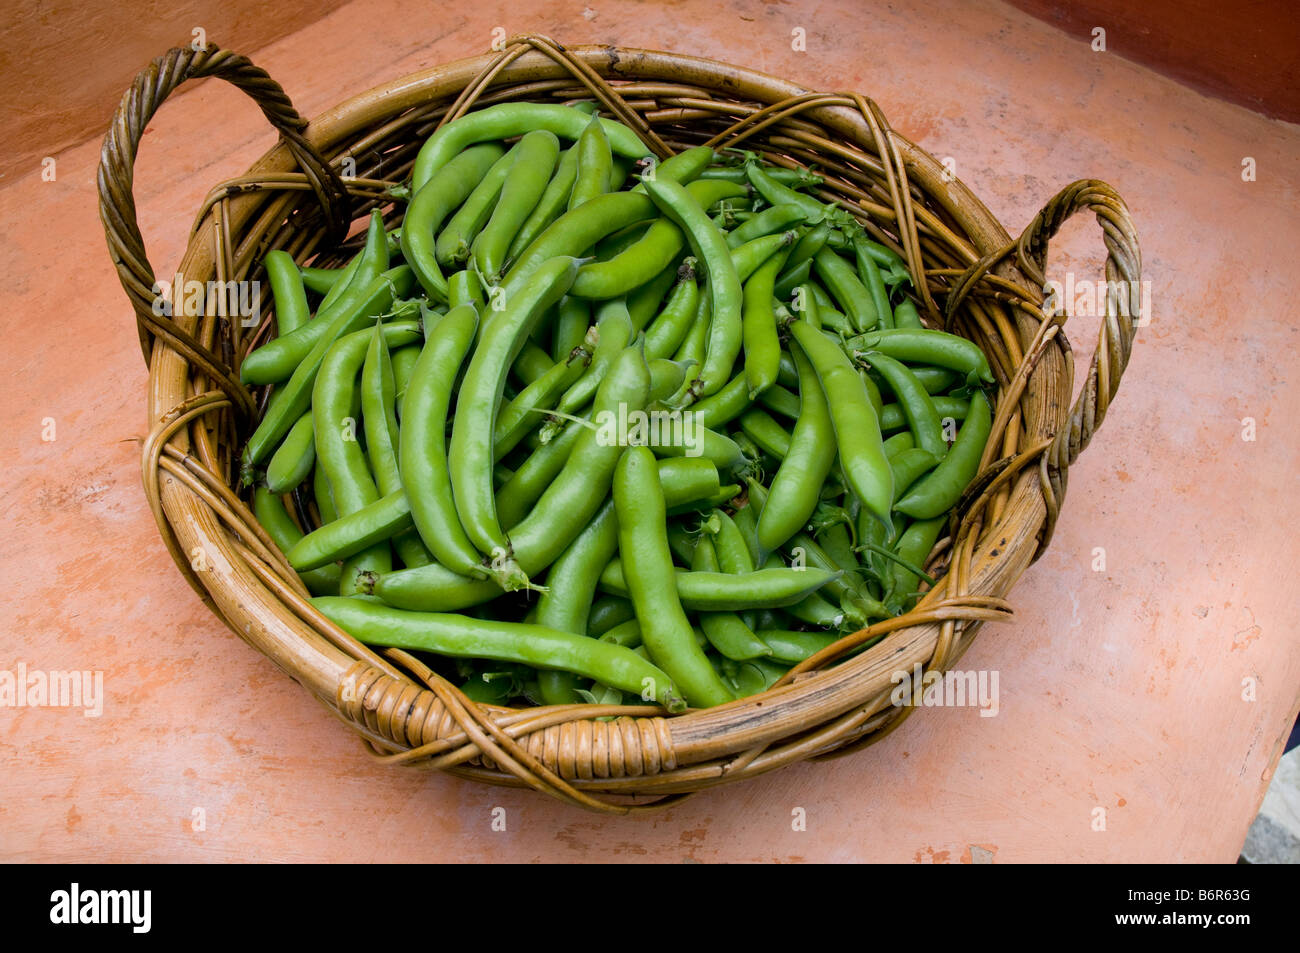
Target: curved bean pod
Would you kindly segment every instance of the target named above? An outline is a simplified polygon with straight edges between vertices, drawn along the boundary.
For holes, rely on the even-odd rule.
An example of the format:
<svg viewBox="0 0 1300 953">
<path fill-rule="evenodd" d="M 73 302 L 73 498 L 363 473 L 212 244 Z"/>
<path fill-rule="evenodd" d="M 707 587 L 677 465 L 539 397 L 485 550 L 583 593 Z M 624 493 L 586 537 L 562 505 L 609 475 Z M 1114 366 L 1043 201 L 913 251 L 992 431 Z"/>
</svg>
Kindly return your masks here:
<svg viewBox="0 0 1300 953">
<path fill-rule="evenodd" d="M 745 169 L 748 181 L 771 206 L 791 205 L 804 211 L 808 222 L 813 225 L 820 223 L 835 211 L 833 207 L 825 204 L 813 197 L 796 191 L 779 182 L 757 162 L 751 161 L 745 163 Z"/>
<path fill-rule="evenodd" d="M 346 268 L 331 268 L 307 266 L 299 266 L 298 269 L 305 289 L 320 295 L 327 295 L 339 281 L 345 280 L 345 271 L 349 279 L 351 274 Z"/>
<path fill-rule="evenodd" d="M 948 522 L 946 515 L 914 522 L 900 535 L 895 551 L 902 560 L 923 569 L 926 560 Z M 902 611 L 919 579 L 916 574 L 897 562 L 890 562 L 888 591 L 885 596 L 886 603 L 891 609 Z"/>
<path fill-rule="evenodd" d="M 363 507 L 322 526 L 298 540 L 286 553 L 289 562 L 299 573 L 320 568 L 355 555 L 396 536 L 413 526 L 408 498 L 404 491 L 399 489 Z"/>
<path fill-rule="evenodd" d="M 679 269 L 677 281 L 662 310 L 646 329 L 646 354 L 649 359 L 665 358 L 674 353 L 686 336 L 696 315 L 699 301 L 699 287 L 695 278 L 694 259 L 688 258 Z"/>
<path fill-rule="evenodd" d="M 489 168 L 437 236 L 435 243 L 435 261 L 444 266 L 461 265 L 470 259 L 472 241 L 481 231 L 499 203 L 500 196 L 519 151 L 517 144 Z"/>
<path fill-rule="evenodd" d="M 756 271 L 779 252 L 790 247 L 795 233 L 785 232 L 780 234 L 761 236 L 731 250 L 731 259 L 739 279 L 743 283 L 747 282 Z"/>
<path fill-rule="evenodd" d="M 613 497 L 618 521 L 620 558 L 628 567 L 626 578 L 642 637 L 650 656 L 680 687 L 688 703 L 700 708 L 732 701 L 734 695 L 720 679 L 696 643 L 693 631 L 674 589 L 674 570 L 665 530 L 666 507 L 653 455 L 644 447 L 629 447 L 621 456 L 613 479 Z"/>
<path fill-rule="evenodd" d="M 823 222 L 814 226 L 802 235 L 795 245 L 787 262 L 787 275 L 792 270 L 799 267 L 806 262 L 811 263 L 813 259 L 822 248 L 826 246 L 833 232 L 831 227 Z"/>
<path fill-rule="evenodd" d="M 919 447 L 902 450 L 888 458 L 894 476 L 895 502 L 921 477 L 937 466 L 940 461 L 935 455 Z"/>
<path fill-rule="evenodd" d="M 773 306 L 773 290 L 776 277 L 785 259 L 785 254 L 777 252 L 760 265 L 744 285 L 742 311 L 742 338 L 746 381 L 751 399 L 775 384 L 779 371 L 781 348 Z"/>
<path fill-rule="evenodd" d="M 361 304 L 352 310 L 339 309 L 328 326 L 324 326 L 314 345 L 293 371 L 287 383 L 277 390 L 262 420 L 250 438 L 243 455 L 243 463 L 248 466 L 261 462 L 285 435 L 292 426 L 311 406 L 313 388 L 317 373 L 328 349 L 341 337 L 365 327 L 373 316 L 387 309 L 395 299 L 408 293 L 414 283 L 414 277 L 409 267 L 404 265 L 383 274 L 372 282 L 360 297 Z M 298 334 L 318 325 L 320 318 L 315 319 L 299 329 Z"/>
<path fill-rule="evenodd" d="M 547 574 L 546 586 L 537 603 L 536 624 L 582 636 L 588 635 L 588 621 L 601 569 L 617 552 L 618 532 L 612 501 L 607 501 L 595 517 L 551 566 Z M 568 672 L 542 671 L 539 675 L 539 686 L 544 702 L 552 705 L 577 703 L 581 700 L 576 691 L 576 679 Z"/>
<path fill-rule="evenodd" d="M 793 355 L 800 374 L 799 408 L 789 447 L 771 484 L 766 502 L 758 519 L 756 534 L 760 552 L 764 554 L 777 550 L 806 524 L 816 508 L 821 488 L 832 469 L 836 454 L 835 433 L 826 399 L 814 369 L 802 351 L 798 349 Z"/>
<path fill-rule="evenodd" d="M 337 299 L 319 308 L 315 319 L 304 323 L 293 331 L 271 340 L 248 355 L 240 365 L 240 380 L 246 384 L 268 384 L 288 380 L 301 362 L 305 361 L 338 318 L 348 315 L 359 315 L 361 321 L 380 313 L 392 304 L 392 298 L 384 300 L 381 287 L 374 284 L 388 267 L 387 243 L 381 214 L 375 209 L 369 221 L 366 245 L 357 259 L 358 265 L 353 278 Z"/>
<path fill-rule="evenodd" d="M 454 657 L 490 659 L 570 672 L 639 696 L 644 693 L 670 711 L 679 711 L 685 706 L 669 675 L 631 650 L 621 646 L 534 624 L 498 622 L 451 614 L 408 612 L 362 600 L 325 597 L 314 599 L 312 604 L 324 615 L 363 643 L 427 652 Z"/>
<path fill-rule="evenodd" d="M 778 663 L 792 664 L 803 661 L 836 641 L 838 636 L 828 634 L 790 630 L 760 629 L 755 634 L 768 648 L 771 659 Z"/>
<path fill-rule="evenodd" d="M 556 257 L 575 257 L 584 254 L 601 239 L 630 225 L 656 218 L 656 206 L 647 196 L 629 192 L 617 192 L 599 196 L 558 217 L 548 226 L 522 251 L 504 276 L 503 285 L 509 289 L 520 288 L 529 282 L 533 274 L 545 262 Z"/>
<path fill-rule="evenodd" d="M 887 382 L 897 398 L 915 438 L 917 446 L 927 451 L 938 459 L 942 459 L 948 453 L 948 445 L 944 438 L 940 416 L 933 400 L 918 379 L 899 361 L 878 352 L 867 351 L 861 355 Z"/>
<path fill-rule="evenodd" d="M 752 403 L 745 374 L 742 372 L 713 394 L 690 405 L 688 409 L 699 425 L 713 429 L 721 428 L 742 414 Z"/>
<path fill-rule="evenodd" d="M 380 324 L 376 323 L 362 369 L 361 406 L 363 428 L 366 436 L 367 454 L 379 493 L 383 496 L 401 492 L 403 487 L 398 461 L 398 427 L 396 415 L 396 386 L 392 363 Z M 393 547 L 406 566 L 427 565 L 433 559 L 417 534 L 404 528 L 392 538 Z"/>
<path fill-rule="evenodd" d="M 380 495 L 358 439 L 358 423 L 353 415 L 354 398 L 358 397 L 357 382 L 372 335 L 368 332 L 358 331 L 338 341 L 324 357 L 314 383 L 311 400 L 316 451 L 319 464 L 328 477 L 334 504 L 340 516 L 346 516 L 378 500 Z M 391 569 L 391 553 L 388 544 L 384 543 L 361 552 L 343 566 L 340 593 L 346 595 L 357 591 L 357 577 L 364 571 L 382 572 Z"/>
<path fill-rule="evenodd" d="M 837 301 L 855 329 L 861 331 L 868 331 L 878 325 L 879 317 L 870 294 L 859 279 L 853 267 L 829 247 L 825 247 L 814 256 L 814 268 L 826 287 Z"/>
<path fill-rule="evenodd" d="M 859 275 L 871 298 L 881 328 L 893 328 L 893 314 L 884 282 L 876 262 L 865 249 L 865 238 L 860 237 L 853 242 Z"/>
<path fill-rule="evenodd" d="M 526 103 L 502 103 L 469 113 L 439 128 L 424 144 L 417 155 L 412 172 L 412 191 L 417 193 L 439 169 L 472 144 L 492 140 L 500 140 L 522 135 L 535 130 L 544 129 L 563 139 L 577 140 L 591 119 L 587 113 L 562 105 Z M 612 150 L 622 156 L 634 159 L 647 155 L 650 151 L 630 128 L 613 120 L 601 119 Z"/>
<path fill-rule="evenodd" d="M 664 358 L 658 358 L 648 362 L 650 373 L 650 403 L 662 402 L 677 392 L 687 379 L 687 373 L 691 366 L 683 362 L 677 362 Z"/>
<path fill-rule="evenodd" d="M 698 376 L 698 395 L 708 396 L 724 384 L 741 349 L 741 309 L 742 287 L 724 236 L 708 217 L 701 205 L 683 186 L 660 177 L 653 182 L 645 182 L 647 193 L 654 202 L 687 236 L 695 256 L 707 275 L 712 317 L 704 363 Z"/>
<path fill-rule="evenodd" d="M 588 330 L 592 323 L 591 309 L 588 301 L 568 293 L 558 304 L 554 326 L 552 330 L 551 359 L 559 364 L 568 360 L 575 348 L 583 346 Z"/>
<path fill-rule="evenodd" d="M 512 240 L 507 252 L 507 265 L 516 260 L 538 235 L 566 211 L 577 172 L 578 153 L 576 147 L 570 147 L 560 156 L 553 175 L 532 211 L 525 220 Z"/>
<path fill-rule="evenodd" d="M 603 299 L 618 297 L 644 284 L 667 268 L 685 246 L 685 238 L 680 228 L 668 218 L 655 219 L 646 233 L 630 246 L 609 259 L 590 263 L 580 270 L 572 290 L 573 295 L 586 298 Z"/>
<path fill-rule="evenodd" d="M 709 642 L 724 657 L 735 660 L 746 660 L 772 654 L 767 645 L 756 637 L 740 616 L 733 612 L 700 613 L 699 625 Z M 719 572 L 719 564 L 712 539 L 702 535 L 696 546 L 691 563 L 691 571 Z"/>
<path fill-rule="evenodd" d="M 506 152 L 495 142 L 470 147 L 445 166 L 427 185 L 416 192 L 407 207 L 401 235 L 401 248 L 406 262 L 410 264 L 421 286 L 432 301 L 449 300 L 449 289 L 436 258 L 436 237 L 445 219 L 466 200 L 488 172 Z"/>
<path fill-rule="evenodd" d="M 595 329 L 596 346 L 585 372 L 570 386 L 557 403 L 555 409 L 558 414 L 571 415 L 583 407 L 592 399 L 612 364 L 629 344 L 633 335 L 631 322 L 626 305 L 621 299 L 602 304 Z M 557 417 L 543 428 L 542 442 L 546 443 L 565 426 L 564 417 Z"/>
<path fill-rule="evenodd" d="M 485 575 L 480 556 L 461 524 L 453 500 L 450 472 L 447 461 L 445 426 L 455 378 L 474 341 L 479 316 L 472 304 L 463 304 L 451 309 L 430 331 L 411 378 L 406 399 L 407 416 L 399 433 L 399 465 L 403 486 L 408 487 L 412 518 L 421 538 L 439 564 L 456 573 L 473 576 Z"/>
<path fill-rule="evenodd" d="M 267 488 L 274 494 L 279 495 L 289 492 L 304 482 L 311 473 L 315 463 L 314 435 L 310 410 L 295 423 L 273 455 L 267 467 L 266 476 Z"/>
<path fill-rule="evenodd" d="M 603 596 L 596 599 L 589 613 L 588 634 L 593 637 L 599 637 L 626 622 L 635 620 L 635 612 L 630 602 L 621 598 L 609 596 Z"/>
<path fill-rule="evenodd" d="M 303 533 L 290 517 L 281 497 L 260 486 L 254 492 L 252 509 L 255 517 L 280 550 L 287 554 L 303 537 Z M 313 595 L 338 594 L 340 585 L 341 571 L 337 565 L 330 565 L 315 570 L 299 573 L 300 579 Z"/>
<path fill-rule="evenodd" d="M 500 279 L 510 245 L 525 221 L 540 200 L 549 183 L 559 157 L 559 140 L 544 129 L 525 134 L 511 151 L 513 157 L 491 217 L 473 239 L 471 247 L 477 271 L 488 285 L 496 285 Z"/>
<path fill-rule="evenodd" d="M 507 297 L 504 310 L 491 317 L 471 358 L 460 386 L 447 455 L 456 509 L 468 537 L 484 556 L 494 561 L 490 571 L 508 591 L 527 584 L 527 574 L 519 568 L 512 555 L 511 543 L 498 520 L 492 482 L 494 425 L 510 363 L 537 322 L 571 285 L 579 263 L 575 258 L 557 258 L 542 266 L 528 286 Z"/>
<path fill-rule="evenodd" d="M 576 142 L 577 158 L 576 176 L 567 206 L 571 210 L 600 195 L 612 191 L 610 180 L 613 172 L 613 160 L 609 139 L 599 118 L 592 116 Z"/>
<path fill-rule="evenodd" d="M 774 205 L 758 213 L 752 218 L 732 230 L 727 236 L 727 244 L 734 249 L 751 240 L 768 235 L 785 232 L 807 221 L 807 211 L 793 205 Z"/>
<path fill-rule="evenodd" d="M 528 516 L 511 529 L 513 556 L 521 573 L 529 577 L 546 569 L 583 529 L 606 498 L 616 463 L 624 448 L 601 426 L 574 428 L 574 444 L 559 474 L 554 478 Z M 503 587 L 495 580 L 469 580 L 437 564 L 383 575 L 373 582 L 373 592 L 389 604 L 412 608 L 445 610 L 478 604 L 499 595 Z M 615 363 L 597 395 L 592 419 L 601 421 L 645 406 L 649 387 L 649 373 L 639 348 L 627 348 Z"/>
<path fill-rule="evenodd" d="M 778 608 L 796 603 L 840 577 L 841 572 L 808 567 L 803 569 L 780 568 L 762 569 L 743 575 L 675 570 L 675 584 L 682 606 L 691 611 L 742 611 L 747 609 Z M 629 591 L 621 560 L 613 560 L 601 573 L 600 586 L 612 594 L 626 597 Z"/>
<path fill-rule="evenodd" d="M 448 279 L 447 296 L 449 310 L 465 304 L 473 304 L 477 312 L 481 311 L 486 304 L 480 280 L 472 270 L 464 269 L 455 273 Z"/>
<path fill-rule="evenodd" d="M 948 397 L 933 397 L 932 401 L 942 424 L 943 418 L 951 418 L 955 420 L 964 420 L 969 412 L 970 402 L 964 398 Z M 879 416 L 881 431 L 891 431 L 907 427 L 909 422 L 903 409 L 897 402 L 882 406 Z"/>
<path fill-rule="evenodd" d="M 865 507 L 888 528 L 893 496 L 892 473 L 883 452 L 879 421 L 872 407 L 863 378 L 840 348 L 806 321 L 794 321 L 789 328 L 815 370 L 825 393 L 835 433 L 842 471 L 850 487 Z"/>
<path fill-rule="evenodd" d="M 311 316 L 302 275 L 289 253 L 279 249 L 273 249 L 267 253 L 263 260 L 272 293 L 277 335 L 282 336 L 307 323 Z"/>
<path fill-rule="evenodd" d="M 646 172 L 643 178 L 655 179 L 662 176 L 683 184 L 689 183 L 704 176 L 715 155 L 714 151 L 709 146 L 697 146 L 683 151 L 653 164 Z M 636 192 L 644 192 L 643 186 L 639 183 L 630 190 Z"/>
<path fill-rule="evenodd" d="M 991 428 L 991 411 L 987 400 L 981 391 L 975 391 L 970 400 L 970 409 L 951 449 L 935 470 L 911 487 L 899 500 L 894 508 L 907 515 L 920 520 L 932 519 L 943 515 L 960 500 L 961 494 L 975 477 Z"/>
<path fill-rule="evenodd" d="M 499 461 L 515 447 L 531 431 L 537 428 L 562 395 L 583 376 L 592 360 L 592 354 L 583 346 L 579 346 L 539 378 L 528 385 L 499 411 L 493 434 L 494 460 Z"/>
<path fill-rule="evenodd" d="M 994 383 L 994 378 L 985 355 L 975 343 L 967 339 L 941 331 L 929 329 L 897 328 L 870 332 L 851 338 L 846 342 L 849 347 L 858 350 L 875 350 L 906 363 L 927 364 L 952 369 L 967 375 L 968 382 Z"/>
</svg>

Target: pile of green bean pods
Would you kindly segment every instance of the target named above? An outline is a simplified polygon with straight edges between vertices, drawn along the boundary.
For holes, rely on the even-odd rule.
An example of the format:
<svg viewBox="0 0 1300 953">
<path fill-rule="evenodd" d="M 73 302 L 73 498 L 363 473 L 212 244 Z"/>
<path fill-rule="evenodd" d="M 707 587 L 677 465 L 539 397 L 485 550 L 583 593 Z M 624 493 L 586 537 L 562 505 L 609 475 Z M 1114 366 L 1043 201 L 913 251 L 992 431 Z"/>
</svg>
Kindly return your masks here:
<svg viewBox="0 0 1300 953">
<path fill-rule="evenodd" d="M 329 619 L 364 643 L 414 651 L 477 702 L 504 704 L 657 704 L 671 711 L 712 706 L 766 690 L 789 669 L 852 631 L 908 610 L 933 581 L 924 568 L 977 471 L 991 427 L 989 362 L 972 341 L 923 326 L 903 260 L 841 207 L 816 198 L 817 175 L 699 146 L 655 163 L 632 130 L 581 105 L 508 103 L 471 112 L 434 132 L 416 159 L 399 229 L 373 211 L 361 250 L 342 268 L 299 267 L 283 250 L 265 255 L 278 334 L 242 361 L 242 381 L 271 389 L 241 462 L 256 516 Z"/>
</svg>

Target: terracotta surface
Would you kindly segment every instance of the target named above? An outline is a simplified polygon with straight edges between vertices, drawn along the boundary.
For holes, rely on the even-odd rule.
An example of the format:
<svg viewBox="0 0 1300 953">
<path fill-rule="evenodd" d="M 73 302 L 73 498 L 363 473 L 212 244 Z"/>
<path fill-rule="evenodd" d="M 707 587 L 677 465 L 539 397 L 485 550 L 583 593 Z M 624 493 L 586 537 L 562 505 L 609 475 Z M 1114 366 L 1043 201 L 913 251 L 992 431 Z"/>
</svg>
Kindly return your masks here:
<svg viewBox="0 0 1300 953">
<path fill-rule="evenodd" d="M 0 20 L 0 68 L 6 79 L 7 108 L 0 118 L 0 140 L 7 144 L 0 161 L 0 183 L 25 175 L 45 159 L 92 136 L 101 136 L 125 90 L 141 67 L 168 48 L 210 41 L 240 51 L 283 37 L 344 4 L 344 0 L 116 0 L 110 4 L 89 4 L 81 0 L 46 0 L 40 3 L 8 3 Z"/>
<path fill-rule="evenodd" d="M 1138 5 L 1124 0 L 1012 0 L 1013 4 L 1090 43 L 1150 67 L 1202 91 L 1247 106 L 1266 115 L 1294 122 L 1300 119 L 1300 22 L 1289 0 L 1242 0 L 1229 4 L 1208 0 L 1146 0 Z"/>
<path fill-rule="evenodd" d="M 30 175 L 0 190 L 0 274 L 6 276 L 0 366 L 8 424 L 0 435 L 5 463 L 0 668 L 102 670 L 107 698 L 99 719 L 72 709 L 0 709 L 0 860 L 216 860 L 1033 861 L 1234 861 L 1300 702 L 1300 651 L 1294 631 L 1297 498 L 1297 243 L 1298 129 L 1207 98 L 998 3 L 940 3 L 927 13 L 834 0 L 812 4 L 562 4 L 511 17 L 489 2 L 434 15 L 429 5 L 360 0 L 255 55 L 308 115 L 378 81 L 487 48 L 493 27 L 541 30 L 569 42 L 608 41 L 728 58 L 818 87 L 856 89 L 875 97 L 896 125 L 954 167 L 1015 233 L 1056 189 L 1081 176 L 1104 177 L 1127 197 L 1139 227 L 1155 305 L 1109 419 L 1075 469 L 1052 548 L 1013 591 L 1018 621 L 984 632 L 961 666 L 999 672 L 1000 712 L 986 719 L 970 708 L 929 708 L 873 749 L 832 763 L 800 765 L 639 820 L 595 817 L 534 796 L 371 763 L 354 736 L 207 613 L 169 561 L 140 491 L 136 437 L 143 433 L 145 376 L 131 315 L 109 264 L 95 210 L 97 140 L 60 153 L 56 182 Z M 142 224 L 160 274 L 175 268 L 196 206 L 210 185 L 245 169 L 273 140 L 255 109 L 234 90 L 209 84 L 168 104 L 148 135 L 136 174 Z M 1098 276 L 1102 249 L 1095 223 L 1074 220 L 1052 256 L 1051 275 Z M 1090 354 L 1095 318 L 1070 323 L 1080 367 Z M 806 29 L 808 52 L 791 51 L 793 28 Z M 1242 181 L 1243 156 L 1255 158 L 1258 181 Z M 401 24 L 401 28 L 358 32 L 355 22 Z M 1243 418 L 1254 418 L 1255 441 L 1242 440 Z M 791 830 L 796 808 L 806 812 L 806 830 Z M 1242 700 L 1245 678 L 1255 679 L 1255 701 Z"/>
</svg>

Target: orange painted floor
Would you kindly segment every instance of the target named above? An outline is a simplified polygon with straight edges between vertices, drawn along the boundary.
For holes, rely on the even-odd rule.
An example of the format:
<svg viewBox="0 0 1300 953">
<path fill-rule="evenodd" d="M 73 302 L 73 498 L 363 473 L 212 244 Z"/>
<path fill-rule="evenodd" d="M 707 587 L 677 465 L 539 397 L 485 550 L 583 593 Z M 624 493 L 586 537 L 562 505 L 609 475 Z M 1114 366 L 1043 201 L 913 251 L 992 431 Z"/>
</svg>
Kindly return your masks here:
<svg viewBox="0 0 1300 953">
<path fill-rule="evenodd" d="M 0 433 L 7 489 L 0 501 L 0 668 L 101 670 L 106 697 L 100 718 L 65 709 L 0 708 L 0 860 L 426 860 L 805 861 L 1234 861 L 1300 703 L 1300 646 L 1296 634 L 1298 415 L 1300 130 L 1206 98 L 996 2 L 883 5 L 834 0 L 804 3 L 571 3 L 439 5 L 359 0 L 254 56 L 309 115 L 382 80 L 487 49 L 494 29 L 545 32 L 563 41 L 662 47 L 735 61 L 820 88 L 859 90 L 875 98 L 901 131 L 944 158 L 1015 234 L 1058 188 L 1079 177 L 1104 178 L 1128 199 L 1140 232 L 1154 309 L 1107 422 L 1072 474 L 1053 546 L 1015 588 L 1016 623 L 987 629 L 962 666 L 999 672 L 1000 712 L 986 719 L 972 709 L 927 709 L 879 745 L 845 760 L 794 767 L 639 820 L 595 817 L 534 796 L 371 763 L 356 738 L 206 612 L 169 560 L 141 493 L 136 438 L 145 431 L 145 380 L 132 315 L 109 263 L 95 209 L 96 140 L 58 155 L 55 182 L 33 173 L 0 186 L 0 273 L 4 279 L 0 367 L 6 423 Z M 198 202 L 213 183 L 240 173 L 274 141 L 255 108 L 230 87 L 208 84 L 168 102 L 147 136 L 136 174 L 141 223 L 159 274 L 173 273 Z M 1075 219 L 1051 258 L 1050 274 L 1097 278 L 1103 257 L 1096 224 Z M 1068 328 L 1081 367 L 1090 354 L 1096 320 L 1078 319 Z M 790 49 L 795 27 L 807 31 L 807 52 Z M 1242 181 L 1243 158 L 1253 157 L 1258 180 Z M 506 831 L 493 831 L 493 808 L 505 807 Z M 807 830 L 791 830 L 795 808 L 806 810 Z"/>
</svg>

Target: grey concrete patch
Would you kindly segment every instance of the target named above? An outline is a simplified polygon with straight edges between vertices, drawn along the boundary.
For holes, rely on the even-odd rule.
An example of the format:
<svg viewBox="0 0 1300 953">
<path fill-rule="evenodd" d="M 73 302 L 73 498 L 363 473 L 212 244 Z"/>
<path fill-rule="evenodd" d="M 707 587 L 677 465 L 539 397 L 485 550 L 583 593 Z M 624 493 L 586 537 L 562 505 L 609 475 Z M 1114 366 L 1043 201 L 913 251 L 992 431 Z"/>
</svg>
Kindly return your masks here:
<svg viewBox="0 0 1300 953">
<path fill-rule="evenodd" d="M 1239 858 L 1239 863 L 1272 864 L 1300 864 L 1300 748 L 1295 748 L 1283 755 L 1274 774 L 1258 814 L 1249 831 Z"/>
<path fill-rule="evenodd" d="M 1285 754 L 1280 760 L 1260 809 L 1260 814 L 1287 830 L 1296 838 L 1300 838 L 1300 746 Z"/>
<path fill-rule="evenodd" d="M 1300 840 L 1283 827 L 1261 813 L 1252 824 L 1241 852 L 1241 862 L 1254 864 L 1300 864 Z"/>
</svg>

